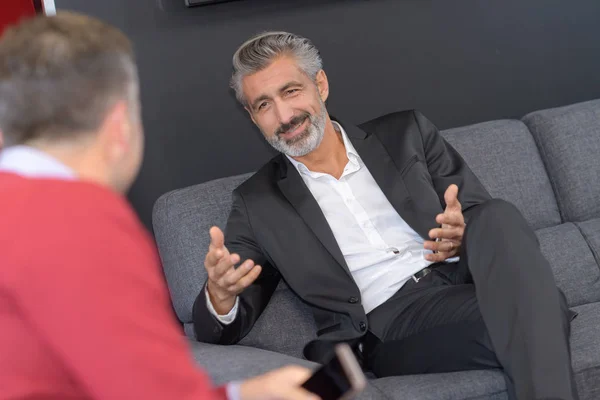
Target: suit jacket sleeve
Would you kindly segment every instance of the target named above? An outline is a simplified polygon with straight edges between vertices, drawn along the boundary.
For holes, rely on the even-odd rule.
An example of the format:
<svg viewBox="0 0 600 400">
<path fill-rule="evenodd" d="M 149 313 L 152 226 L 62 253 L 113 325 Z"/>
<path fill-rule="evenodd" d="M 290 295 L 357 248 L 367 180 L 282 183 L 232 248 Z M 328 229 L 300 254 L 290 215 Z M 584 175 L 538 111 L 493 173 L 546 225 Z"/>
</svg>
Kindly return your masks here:
<svg viewBox="0 0 600 400">
<path fill-rule="evenodd" d="M 414 111 L 414 117 L 421 133 L 428 169 L 432 179 L 434 187 L 442 205 L 445 207 L 444 193 L 451 184 L 456 184 L 459 188 L 458 198 L 461 204 L 466 223 L 475 207 L 491 198 L 487 191 L 460 155 L 441 135 L 436 126 L 418 111 Z"/>
<path fill-rule="evenodd" d="M 233 200 L 232 209 L 229 216 L 225 232 L 225 245 L 231 253 L 238 253 L 242 262 L 249 258 L 262 267 L 262 271 L 256 281 L 239 295 L 239 303 L 237 315 L 232 323 L 225 325 L 220 323 L 216 317 L 209 311 L 206 302 L 206 297 L 204 292 L 206 284 L 196 299 L 193 308 L 193 319 L 196 337 L 200 341 L 209 343 L 228 344 L 235 344 L 248 333 L 268 303 L 280 279 L 278 271 L 273 267 L 265 256 L 257 242 L 251 225 L 245 201 L 237 189 L 233 194 Z"/>
</svg>

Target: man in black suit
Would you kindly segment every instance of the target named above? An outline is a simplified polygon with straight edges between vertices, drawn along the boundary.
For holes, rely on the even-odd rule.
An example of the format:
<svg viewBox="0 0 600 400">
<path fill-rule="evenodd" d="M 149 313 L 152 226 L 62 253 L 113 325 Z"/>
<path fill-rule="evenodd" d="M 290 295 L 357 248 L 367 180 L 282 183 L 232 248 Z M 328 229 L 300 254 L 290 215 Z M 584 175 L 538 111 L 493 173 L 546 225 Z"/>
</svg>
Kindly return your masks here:
<svg viewBox="0 0 600 400">
<path fill-rule="evenodd" d="M 491 197 L 458 154 L 423 115 L 413 110 L 383 116 L 358 127 L 331 119 L 324 104 L 330 91 L 319 53 L 309 40 L 286 32 L 269 32 L 250 39 L 235 52 L 232 88 L 269 143 L 281 153 L 236 190 L 225 236 L 217 227 L 210 230 L 212 240 L 205 264 L 209 278 L 193 307 L 197 339 L 210 343 L 234 344 L 249 332 L 281 279 L 312 308 L 318 329 L 318 338 L 305 347 L 306 358 L 322 362 L 335 342 L 345 341 L 354 344 L 366 367 L 379 376 L 492 368 L 504 368 L 511 399 L 577 399 L 568 343 L 571 315 L 563 294 L 557 289 L 548 261 L 542 256 L 536 236 L 514 205 Z"/>
</svg>

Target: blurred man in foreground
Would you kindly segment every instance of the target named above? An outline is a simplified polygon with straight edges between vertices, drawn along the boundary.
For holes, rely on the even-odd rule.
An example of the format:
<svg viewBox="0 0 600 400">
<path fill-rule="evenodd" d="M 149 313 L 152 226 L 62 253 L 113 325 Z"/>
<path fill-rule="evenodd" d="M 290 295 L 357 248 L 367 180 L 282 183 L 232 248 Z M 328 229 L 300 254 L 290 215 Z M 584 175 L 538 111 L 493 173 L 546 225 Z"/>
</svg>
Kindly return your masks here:
<svg viewBox="0 0 600 400">
<path fill-rule="evenodd" d="M 130 43 L 122 33 L 98 20 L 66 12 L 55 17 L 37 17 L 6 32 L 0 42 L 0 124 L 5 146 L 0 157 L 0 327 L 0 399 L 234 399 L 310 399 L 314 397 L 298 387 L 310 371 L 292 366 L 239 384 L 218 388 L 211 386 L 208 377 L 196 368 L 171 313 L 167 291 L 159 270 L 159 262 L 152 242 L 122 195 L 133 182 L 142 161 L 143 141 L 136 67 Z"/>
</svg>

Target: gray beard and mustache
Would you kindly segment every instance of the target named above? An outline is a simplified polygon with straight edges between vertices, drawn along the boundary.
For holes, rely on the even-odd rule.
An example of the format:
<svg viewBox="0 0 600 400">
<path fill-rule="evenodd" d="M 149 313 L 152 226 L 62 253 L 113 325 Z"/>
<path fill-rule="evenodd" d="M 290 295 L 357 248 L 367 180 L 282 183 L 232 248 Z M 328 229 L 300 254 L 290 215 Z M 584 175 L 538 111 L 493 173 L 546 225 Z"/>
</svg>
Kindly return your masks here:
<svg viewBox="0 0 600 400">
<path fill-rule="evenodd" d="M 292 118 L 289 123 L 283 124 L 278 128 L 273 136 L 269 136 L 265 135 L 267 141 L 274 149 L 291 157 L 302 157 L 314 151 L 320 144 L 324 136 L 326 119 L 326 109 L 324 103 L 321 101 L 321 109 L 318 114 L 312 115 L 306 112 Z M 297 126 L 302 124 L 308 118 L 309 124 L 305 130 L 290 140 L 286 140 L 280 135 L 294 129 Z"/>
</svg>

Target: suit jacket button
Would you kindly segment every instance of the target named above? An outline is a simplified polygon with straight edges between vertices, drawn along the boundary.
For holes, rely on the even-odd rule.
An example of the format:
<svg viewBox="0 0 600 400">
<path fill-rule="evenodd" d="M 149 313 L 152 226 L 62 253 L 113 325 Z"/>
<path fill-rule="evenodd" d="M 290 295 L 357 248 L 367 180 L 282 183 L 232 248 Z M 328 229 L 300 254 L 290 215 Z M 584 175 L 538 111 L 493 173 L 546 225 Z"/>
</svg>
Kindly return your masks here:
<svg viewBox="0 0 600 400">
<path fill-rule="evenodd" d="M 358 303 L 358 298 L 353 296 L 349 298 L 348 301 L 350 304 L 354 304 Z"/>
<path fill-rule="evenodd" d="M 363 321 L 362 320 L 359 324 L 359 326 L 360 330 L 364 332 L 365 330 L 366 332 L 367 327 L 366 323 Z"/>
</svg>

